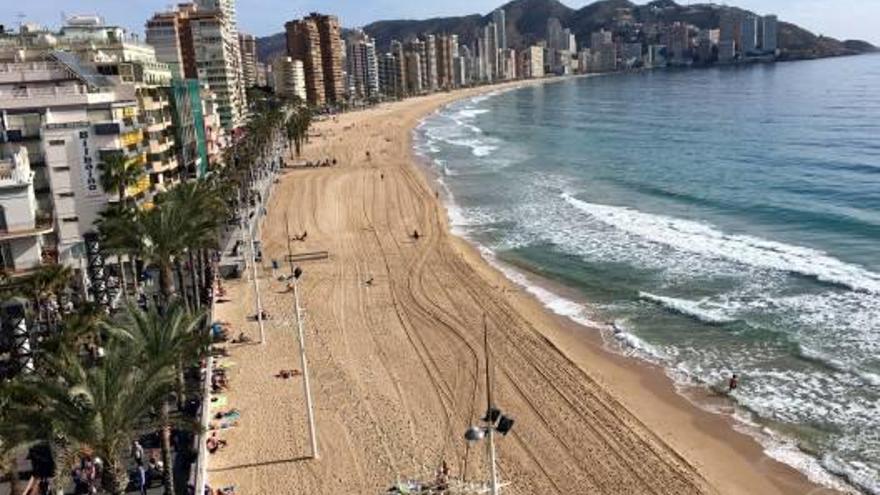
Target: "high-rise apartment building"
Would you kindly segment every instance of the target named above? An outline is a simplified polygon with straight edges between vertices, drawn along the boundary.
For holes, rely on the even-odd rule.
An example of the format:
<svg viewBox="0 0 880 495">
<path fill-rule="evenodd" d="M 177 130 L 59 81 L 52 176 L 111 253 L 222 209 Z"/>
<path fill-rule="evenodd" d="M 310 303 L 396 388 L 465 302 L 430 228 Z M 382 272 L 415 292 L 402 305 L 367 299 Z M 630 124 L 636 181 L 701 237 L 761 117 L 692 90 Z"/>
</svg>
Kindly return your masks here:
<svg viewBox="0 0 880 495">
<path fill-rule="evenodd" d="M 304 65 L 301 60 L 294 60 L 290 57 L 282 57 L 276 58 L 273 62 L 273 85 L 275 93 L 281 97 L 290 98 L 298 98 L 304 102 L 307 98 L 306 83 Z"/>
<path fill-rule="evenodd" d="M 390 46 L 392 55 L 396 58 L 398 71 L 397 78 L 398 79 L 397 84 L 399 94 L 402 95 L 408 94 L 409 91 L 407 86 L 406 63 L 403 43 L 397 40 L 392 40 Z"/>
<path fill-rule="evenodd" d="M 762 18 L 763 27 L 762 32 L 761 51 L 766 54 L 776 54 L 778 47 L 778 18 L 774 15 L 769 15 Z"/>
<path fill-rule="evenodd" d="M 363 99 L 377 97 L 379 93 L 379 71 L 377 54 L 374 40 L 361 30 L 356 30 L 348 39 L 346 45 L 346 53 L 347 71 L 350 81 L 352 96 Z"/>
<path fill-rule="evenodd" d="M 345 101 L 345 83 L 343 71 L 344 50 L 339 22 L 337 17 L 312 13 L 308 17 L 286 23 L 287 55 L 296 60 L 302 60 L 304 67 L 307 93 L 309 103 L 318 106 Z"/>
<path fill-rule="evenodd" d="M 405 52 L 405 60 L 406 82 L 408 94 L 415 95 L 423 94 L 423 81 L 422 64 L 420 51 L 416 50 L 410 50 Z"/>
<path fill-rule="evenodd" d="M 499 64 L 498 34 L 497 25 L 492 22 L 483 27 L 482 43 L 483 53 L 481 54 L 485 68 L 485 80 L 491 82 L 499 79 Z"/>
<path fill-rule="evenodd" d="M 520 75 L 524 78 L 540 78 L 544 77 L 544 49 L 539 46 L 531 46 L 521 52 L 521 65 Z"/>
<path fill-rule="evenodd" d="M 741 24 L 741 38 L 742 42 L 741 47 L 741 55 L 746 56 L 755 55 L 757 51 L 758 41 L 758 26 L 759 18 L 753 15 L 747 15 L 743 17 Z"/>
<path fill-rule="evenodd" d="M 402 91 L 399 84 L 399 73 L 400 65 L 398 59 L 394 54 L 389 52 L 380 57 L 378 65 L 379 71 L 379 86 L 381 94 L 391 98 L 397 98 L 402 97 Z"/>
<path fill-rule="evenodd" d="M 307 100 L 310 104 L 321 107 L 327 104 L 327 100 L 324 81 L 323 60 L 321 42 L 316 20 L 312 18 L 305 18 L 300 20 L 289 22 L 285 25 L 286 31 L 287 53 L 292 59 L 301 60 L 304 66 Z"/>
<path fill-rule="evenodd" d="M 497 48 L 501 50 L 508 50 L 507 30 L 506 15 L 504 9 L 498 8 L 492 13 L 493 22 L 496 26 L 497 34 Z"/>
<path fill-rule="evenodd" d="M 453 35 L 440 35 L 436 38 L 437 56 L 437 65 L 438 87 L 448 89 L 456 86 L 455 84 L 454 60 L 457 56 L 457 37 Z"/>
<path fill-rule="evenodd" d="M 196 0 L 197 12 L 190 16 L 190 27 L 195 55 L 195 62 L 198 79 L 203 82 L 217 95 L 222 125 L 228 129 L 242 125 L 247 115 L 247 104 L 235 10 L 234 0 Z"/>
<path fill-rule="evenodd" d="M 185 70 L 187 65 L 194 69 L 194 54 L 190 52 L 188 62 L 184 58 L 184 51 L 185 47 L 191 48 L 191 37 L 188 33 L 189 27 L 187 17 L 174 12 L 156 13 L 146 24 L 146 42 L 154 48 L 157 60 L 168 65 L 172 76 L 176 79 L 183 79 L 187 77 Z"/>
<path fill-rule="evenodd" d="M 230 129 L 242 124 L 247 115 L 246 89 L 240 43 L 235 16 L 234 0 L 199 0 L 195 3 L 179 4 L 176 11 L 155 14 L 146 24 L 147 42 L 155 48 L 158 60 L 170 65 L 175 76 L 190 79 L 198 79 L 209 87 L 216 96 L 220 115 L 224 127 Z"/>
<path fill-rule="evenodd" d="M 438 88 L 438 62 L 437 41 L 435 35 L 427 35 L 425 38 L 425 59 L 423 62 L 425 69 L 426 87 L 425 89 L 429 91 L 436 91 Z"/>
<path fill-rule="evenodd" d="M 239 33 L 239 42 L 242 64 L 242 71 L 245 88 L 253 87 L 258 85 L 258 80 L 256 42 L 256 38 L 252 35 L 244 33 Z"/>
</svg>

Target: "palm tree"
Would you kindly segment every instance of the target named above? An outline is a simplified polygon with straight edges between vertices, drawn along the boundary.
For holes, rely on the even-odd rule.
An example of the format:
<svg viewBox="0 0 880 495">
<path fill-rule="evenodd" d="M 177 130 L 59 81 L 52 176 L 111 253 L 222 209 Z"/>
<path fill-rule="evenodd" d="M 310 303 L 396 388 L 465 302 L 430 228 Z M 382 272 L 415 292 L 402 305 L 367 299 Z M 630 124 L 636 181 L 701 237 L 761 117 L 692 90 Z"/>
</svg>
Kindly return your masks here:
<svg viewBox="0 0 880 495">
<path fill-rule="evenodd" d="M 204 322 L 204 314 L 191 315 L 179 301 L 175 301 L 163 311 L 151 304 L 145 312 L 130 304 L 120 321 L 105 324 L 104 328 L 113 336 L 131 341 L 140 352 L 140 361 L 171 367 L 176 371 L 178 402 L 183 403 L 183 371 L 186 365 L 196 362 L 209 342 L 206 333 L 199 332 Z M 161 403 L 161 447 L 163 462 L 163 486 L 166 494 L 172 494 L 174 485 L 172 452 L 171 445 L 170 400 L 167 395 Z"/>
<path fill-rule="evenodd" d="M 53 264 L 40 266 L 37 270 L 26 277 L 21 283 L 21 291 L 29 297 L 33 305 L 34 318 L 38 321 L 48 320 L 52 315 L 43 315 L 43 303 L 58 297 L 59 292 L 68 287 L 74 276 L 72 268 L 63 265 Z M 49 323 L 56 323 L 53 321 L 45 321 Z"/>
<path fill-rule="evenodd" d="M 121 152 L 108 154 L 103 160 L 103 162 L 99 165 L 101 185 L 105 192 L 112 192 L 116 193 L 120 203 L 124 202 L 126 190 L 130 187 L 135 186 L 144 175 L 144 169 L 139 165 L 133 162 Z"/>
<path fill-rule="evenodd" d="M 31 418 L 38 419 L 46 428 L 44 440 L 52 441 L 56 448 L 56 481 L 67 479 L 67 473 L 85 457 L 98 457 L 104 462 L 101 484 L 111 495 L 122 495 L 128 484 L 126 454 L 131 443 L 145 431 L 156 427 L 160 424 L 150 416 L 150 407 L 164 398 L 174 388 L 174 370 L 164 363 L 154 363 L 143 360 L 143 354 L 139 348 L 126 342 L 111 339 L 105 357 L 95 366 L 89 367 L 69 349 L 62 350 L 47 360 L 45 371 L 52 379 L 34 375 L 26 375 L 19 381 L 5 385 L 5 391 L 17 404 L 28 406 L 17 408 L 5 418 L 3 429 L 24 424 Z"/>
<path fill-rule="evenodd" d="M 24 450 L 36 443 L 36 439 L 40 438 L 44 429 L 44 425 L 22 408 L 22 404 L 17 403 L 11 395 L 4 390 L 0 390 L 0 472 L 5 473 L 10 481 L 10 495 L 21 495 L 21 490 L 18 467 L 18 458 Z"/>
<path fill-rule="evenodd" d="M 108 252 L 116 255 L 120 273 L 123 297 L 127 298 L 127 279 L 123 256 L 127 255 L 131 261 L 135 288 L 138 288 L 138 275 L 135 267 L 138 244 L 132 243 L 131 234 L 128 230 L 136 214 L 136 210 L 123 202 L 118 204 L 112 205 L 100 213 L 100 217 L 96 222 L 102 248 Z"/>
<path fill-rule="evenodd" d="M 174 262 L 191 250 L 213 248 L 217 247 L 218 235 L 226 207 L 210 182 L 193 182 L 179 185 L 157 199 L 155 208 L 139 214 L 137 221 L 143 243 L 143 258 L 157 265 L 160 272 L 160 284 L 166 303 L 170 301 L 173 291 L 173 280 Z"/>
</svg>

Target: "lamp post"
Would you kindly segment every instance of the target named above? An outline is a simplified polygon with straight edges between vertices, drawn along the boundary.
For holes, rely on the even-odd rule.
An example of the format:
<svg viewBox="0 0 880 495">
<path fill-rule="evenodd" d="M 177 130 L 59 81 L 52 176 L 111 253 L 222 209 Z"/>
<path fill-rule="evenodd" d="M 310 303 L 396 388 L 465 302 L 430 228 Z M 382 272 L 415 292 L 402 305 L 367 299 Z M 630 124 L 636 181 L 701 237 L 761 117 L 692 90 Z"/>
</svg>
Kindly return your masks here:
<svg viewBox="0 0 880 495">
<path fill-rule="evenodd" d="M 253 287 L 255 295 L 257 313 L 256 315 L 259 327 L 260 335 L 260 343 L 264 345 L 266 341 L 265 336 L 263 314 L 263 309 L 259 287 L 255 249 L 253 235 L 250 226 L 249 220 L 245 218 L 247 215 L 247 208 L 242 208 L 240 189 L 238 195 L 239 205 L 240 225 L 242 229 L 242 236 L 248 248 L 253 280 Z M 245 234 L 248 237 L 244 238 Z"/>
<path fill-rule="evenodd" d="M 503 415 L 502 411 L 494 406 L 492 396 L 491 368 L 488 335 L 488 328 L 484 317 L 484 348 L 486 368 L 487 409 L 486 414 L 481 420 L 484 426 L 471 426 L 465 433 L 464 437 L 469 442 L 477 442 L 485 438 L 487 442 L 488 455 L 490 474 L 490 495 L 498 495 L 499 489 L 495 443 L 495 433 L 500 433 L 503 437 L 511 430 L 514 423 L 513 418 Z"/>
<path fill-rule="evenodd" d="M 319 455 L 317 441 L 313 405 L 310 389 L 309 375 L 305 349 L 305 343 L 302 312 L 299 299 L 298 290 L 298 281 L 302 274 L 302 270 L 298 267 L 294 269 L 292 276 L 293 285 L 300 349 L 301 366 L 303 378 L 303 385 L 306 404 L 310 439 L 311 455 L 313 459 L 318 459 Z"/>
</svg>

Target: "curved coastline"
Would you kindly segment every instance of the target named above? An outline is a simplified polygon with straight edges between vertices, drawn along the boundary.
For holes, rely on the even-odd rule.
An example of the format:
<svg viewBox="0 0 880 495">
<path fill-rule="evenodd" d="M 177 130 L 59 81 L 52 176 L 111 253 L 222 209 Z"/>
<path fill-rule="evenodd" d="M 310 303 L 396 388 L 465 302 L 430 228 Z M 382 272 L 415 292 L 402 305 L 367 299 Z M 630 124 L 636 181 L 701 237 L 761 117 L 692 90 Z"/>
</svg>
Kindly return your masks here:
<svg viewBox="0 0 880 495">
<path fill-rule="evenodd" d="M 412 131 L 426 115 L 453 101 L 524 84 L 513 84 L 425 96 L 342 115 L 316 123 L 303 160 L 338 158 L 339 167 L 286 170 L 271 198 L 262 233 L 265 260 L 285 258 L 289 244 L 288 231 L 309 231 L 308 239 L 295 245 L 296 252 L 328 252 L 327 259 L 304 262 L 300 296 L 306 312 L 306 331 L 321 459 L 310 460 L 301 384 L 278 378 L 278 372 L 296 365 L 299 346 L 290 329 L 296 317 L 286 284 L 263 266 L 263 307 L 272 316 L 265 328 L 268 345 L 228 345 L 230 386 L 223 403 L 242 412 L 240 424 L 219 433 L 232 446 L 209 457 L 208 475 L 211 486 L 235 485 L 241 493 L 383 493 L 396 478 L 432 475 L 441 459 L 448 461 L 453 474 L 472 480 L 486 479 L 486 450 L 467 446 L 460 434 L 481 417 L 485 402 L 482 375 L 483 317 L 489 317 L 498 404 L 517 419 L 513 434 L 499 441 L 500 470 L 511 494 L 531 495 L 535 493 L 776 494 L 833 493 L 809 482 L 801 473 L 767 457 L 753 439 L 732 429 L 733 420 L 698 409 L 677 393 L 662 369 L 609 352 L 599 333 L 549 311 L 535 296 L 510 280 L 486 261 L 474 245 L 450 232 L 448 217 L 432 181 L 420 172 L 413 150 Z M 223 281 L 231 303 L 218 306 L 217 317 L 256 341 L 259 331 L 251 316 L 256 301 L 249 280 Z M 547 292 L 578 300 L 563 289 L 547 284 Z M 416 241 L 410 237 L 414 227 L 423 235 Z"/>
<path fill-rule="evenodd" d="M 829 471 L 812 455 L 801 450 L 794 441 L 754 421 L 749 411 L 740 407 L 732 400 L 714 393 L 707 385 L 695 383 L 692 379 L 664 366 L 657 351 L 648 344 L 611 321 L 605 321 L 577 291 L 520 266 L 514 266 L 499 259 L 490 248 L 478 242 L 457 226 L 467 221 L 455 201 L 454 194 L 443 180 L 442 164 L 431 164 L 432 159 L 420 151 L 415 140 L 415 130 L 424 126 L 430 118 L 465 100 L 485 99 L 534 85 L 535 80 L 522 84 L 513 84 L 498 90 L 481 91 L 476 95 L 465 95 L 445 103 L 422 118 L 414 129 L 413 151 L 419 169 L 444 192 L 440 197 L 446 212 L 449 231 L 477 253 L 481 261 L 498 272 L 528 298 L 539 305 L 570 332 L 579 332 L 585 335 L 567 336 L 590 346 L 598 354 L 604 353 L 611 366 L 620 366 L 641 375 L 643 381 L 656 383 L 657 369 L 663 372 L 665 384 L 684 403 L 674 404 L 676 408 L 698 410 L 684 412 L 701 416 L 706 414 L 715 418 L 711 423 L 722 423 L 726 431 L 710 428 L 703 429 L 704 433 L 731 444 L 738 454 L 750 458 L 783 493 L 839 493 L 856 494 L 861 493 L 839 475 Z M 640 418 L 650 404 L 628 400 L 628 388 L 616 380 L 609 384 L 612 392 Z M 549 341 L 589 374 L 596 371 L 604 375 L 606 368 L 591 369 L 582 365 L 583 360 L 569 354 L 568 350 L 550 336 Z M 747 493 L 734 486 L 709 474 L 706 478 L 724 493 Z M 678 446 L 675 432 L 669 431 L 666 435 L 660 434 L 663 440 L 682 450 L 690 450 L 690 446 Z M 659 296 L 644 293 L 641 297 L 662 305 L 672 304 Z M 723 318 L 710 315 L 713 322 L 719 324 L 729 322 Z M 656 394 L 660 400 L 669 401 L 664 389 Z M 572 80 L 561 78 L 538 81 L 546 83 Z M 645 421 L 652 428 L 652 419 Z M 708 466 L 710 462 L 696 465 Z M 685 458 L 694 461 L 686 453 Z"/>
</svg>

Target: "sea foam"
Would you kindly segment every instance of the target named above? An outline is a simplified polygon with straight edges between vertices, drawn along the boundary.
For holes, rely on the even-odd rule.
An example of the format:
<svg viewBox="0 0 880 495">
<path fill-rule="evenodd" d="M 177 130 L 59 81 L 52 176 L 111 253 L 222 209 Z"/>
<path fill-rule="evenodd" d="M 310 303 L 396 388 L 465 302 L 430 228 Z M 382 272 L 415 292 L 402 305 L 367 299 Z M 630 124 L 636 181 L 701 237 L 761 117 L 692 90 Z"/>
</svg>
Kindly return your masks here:
<svg viewBox="0 0 880 495">
<path fill-rule="evenodd" d="M 798 274 L 859 291 L 880 294 L 880 275 L 854 265 L 846 263 L 818 250 L 763 239 L 747 235 L 736 235 L 726 234 L 712 226 L 698 222 L 642 212 L 629 208 L 591 203 L 575 198 L 571 193 L 562 193 L 565 201 L 599 221 L 620 230 L 659 244 L 666 245 L 678 250 L 736 262 L 749 266 Z"/>
</svg>

